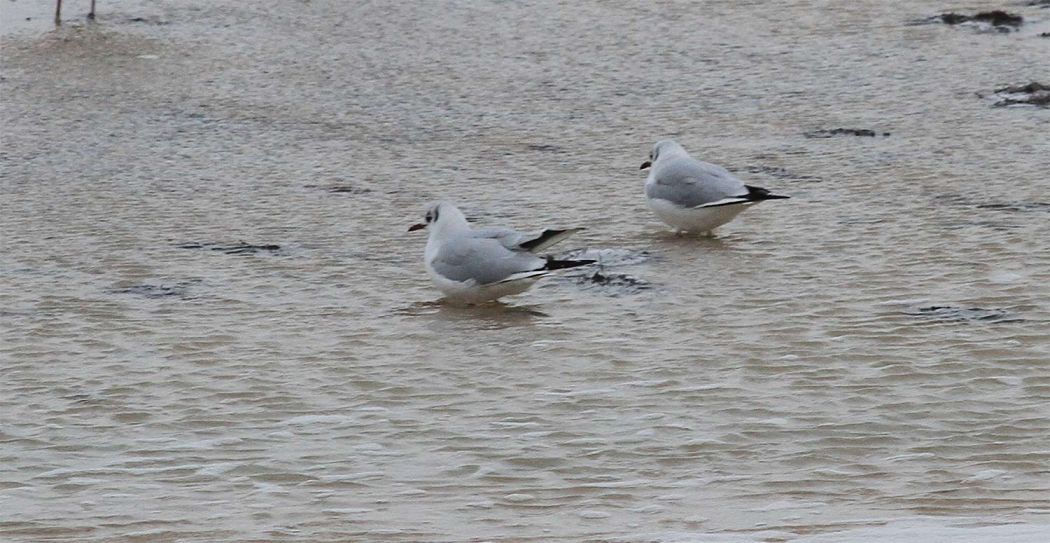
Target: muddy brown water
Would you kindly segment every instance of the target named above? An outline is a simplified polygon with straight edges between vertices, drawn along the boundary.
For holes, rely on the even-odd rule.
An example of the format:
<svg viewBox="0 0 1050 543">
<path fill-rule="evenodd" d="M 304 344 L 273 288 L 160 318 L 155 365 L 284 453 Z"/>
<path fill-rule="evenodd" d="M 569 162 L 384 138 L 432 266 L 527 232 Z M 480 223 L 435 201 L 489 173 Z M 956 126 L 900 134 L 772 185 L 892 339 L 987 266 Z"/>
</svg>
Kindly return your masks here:
<svg viewBox="0 0 1050 543">
<path fill-rule="evenodd" d="M 534 541 L 788 540 L 914 519 L 954 526 L 974 539 L 999 525 L 1046 526 L 1050 519 L 1050 109 L 993 106 L 986 93 L 1006 85 L 1050 80 L 1049 10 L 1017 3 L 1004 7 L 1027 18 L 1016 32 L 913 22 L 947 11 L 942 2 L 342 2 L 100 1 L 98 25 L 79 22 L 88 4 L 66 1 L 64 30 L 50 32 L 50 4 L 3 0 L 0 315 L 0 539 L 32 541 Z M 562 250 L 588 248 L 606 256 L 598 278 L 555 277 L 501 307 L 465 309 L 441 305 L 422 268 L 423 237 L 404 232 L 437 197 L 453 200 L 481 224 L 585 226 Z M 654 140 L 673 136 L 700 158 L 723 164 L 747 181 L 793 197 L 756 206 L 711 239 L 674 238 L 643 205 L 641 164 Z"/>
</svg>

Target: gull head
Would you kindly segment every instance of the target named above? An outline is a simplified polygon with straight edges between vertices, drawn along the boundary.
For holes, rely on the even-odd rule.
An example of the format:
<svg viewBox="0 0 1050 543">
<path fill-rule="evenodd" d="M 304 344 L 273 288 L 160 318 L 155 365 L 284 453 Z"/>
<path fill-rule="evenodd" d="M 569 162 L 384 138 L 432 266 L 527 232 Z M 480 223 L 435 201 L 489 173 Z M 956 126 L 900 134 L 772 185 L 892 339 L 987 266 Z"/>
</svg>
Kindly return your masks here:
<svg viewBox="0 0 1050 543">
<path fill-rule="evenodd" d="M 452 225 L 467 224 L 465 217 L 462 214 L 454 205 L 446 202 L 438 202 L 428 205 L 423 222 L 412 225 L 408 230 L 409 232 L 432 227 L 436 228 L 445 225 Z"/>
<path fill-rule="evenodd" d="M 669 140 L 661 140 L 654 145 L 650 153 L 648 160 L 643 163 L 640 168 L 643 170 L 649 167 L 658 160 L 660 156 L 666 156 L 679 153 L 685 153 L 685 150 L 676 141 L 667 139 Z"/>
</svg>

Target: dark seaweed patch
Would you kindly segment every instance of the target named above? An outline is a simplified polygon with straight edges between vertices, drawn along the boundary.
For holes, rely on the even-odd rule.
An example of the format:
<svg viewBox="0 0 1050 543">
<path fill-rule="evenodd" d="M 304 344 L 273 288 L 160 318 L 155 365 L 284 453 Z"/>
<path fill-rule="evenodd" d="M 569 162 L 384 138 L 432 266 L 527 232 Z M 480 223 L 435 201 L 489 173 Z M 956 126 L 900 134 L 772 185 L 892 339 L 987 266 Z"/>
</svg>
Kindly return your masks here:
<svg viewBox="0 0 1050 543">
<path fill-rule="evenodd" d="M 965 15 L 951 12 L 942 14 L 932 19 L 950 25 L 957 25 L 970 22 L 985 23 L 1004 31 L 1009 31 L 1011 27 L 1016 28 L 1023 24 L 1024 20 L 1022 16 L 1005 12 L 1001 10 L 991 10 L 993 11 L 979 12 L 973 15 Z"/>
<path fill-rule="evenodd" d="M 529 150 L 534 151 L 556 153 L 561 153 L 566 152 L 564 148 L 559 146 L 548 144 L 529 144 L 525 146 Z"/>
<path fill-rule="evenodd" d="M 597 263 L 593 268 L 573 270 L 565 275 L 565 279 L 578 285 L 584 290 L 596 289 L 607 295 L 614 297 L 625 295 L 632 295 L 651 288 L 649 282 L 629 274 L 609 271 L 608 267 L 630 266 L 640 264 L 651 260 L 653 256 L 650 252 L 643 250 L 600 248 L 580 248 L 559 257 L 570 260 L 588 260 Z"/>
<path fill-rule="evenodd" d="M 1014 105 L 1031 105 L 1039 107 L 1050 107 L 1050 86 L 1036 82 L 1032 82 L 1022 85 L 1011 85 L 998 88 L 993 91 L 997 99 L 993 106 L 1002 107 Z M 977 96 L 982 96 L 979 92 Z"/>
<path fill-rule="evenodd" d="M 993 11 L 979 12 L 973 16 L 973 21 L 984 22 L 997 26 L 1008 26 L 1019 27 L 1024 21 L 1022 16 L 1005 12 L 1001 10 L 991 10 Z"/>
<path fill-rule="evenodd" d="M 586 289 L 591 288 L 600 288 L 614 296 L 634 294 L 651 288 L 651 284 L 645 280 L 623 273 L 610 273 L 599 270 L 587 274 L 579 275 L 574 277 L 575 282 Z"/>
<path fill-rule="evenodd" d="M 1010 13 L 1000 10 L 992 10 L 969 15 L 951 12 L 911 21 L 910 24 L 917 25 L 941 23 L 952 26 L 964 25 L 976 27 L 980 31 L 994 31 L 1002 33 L 1008 33 L 1018 29 L 1024 22 L 1024 18 L 1020 15 Z"/>
<path fill-rule="evenodd" d="M 1050 86 L 1045 85 L 1037 82 L 1033 82 L 1023 85 L 1010 85 L 995 89 L 995 93 L 1034 93 L 1042 91 L 1050 91 Z"/>
<path fill-rule="evenodd" d="M 804 136 L 808 138 L 829 138 L 842 135 L 848 136 L 873 137 L 880 135 L 878 132 L 868 129 L 836 128 L 832 129 L 820 129 L 804 133 Z M 889 132 L 882 132 L 881 135 L 886 138 L 891 135 Z"/>
<path fill-rule="evenodd" d="M 333 193 L 364 194 L 372 191 L 366 188 L 362 188 L 356 187 L 349 185 L 333 185 L 326 187 L 326 191 Z"/>
<path fill-rule="evenodd" d="M 342 181 L 338 181 L 330 184 L 322 185 L 304 185 L 304 188 L 323 190 L 331 193 L 340 194 L 353 194 L 355 195 L 371 193 L 373 191 L 367 188 L 361 187 Z"/>
<path fill-rule="evenodd" d="M 250 244 L 242 242 L 232 244 L 212 243 L 187 243 L 176 246 L 182 249 L 195 249 L 216 251 L 231 255 L 250 254 L 274 254 L 281 250 L 281 246 L 274 244 Z"/>
<path fill-rule="evenodd" d="M 992 203 L 980 204 L 975 207 L 981 209 L 986 209 L 1016 212 L 1050 212 L 1050 203 L 1044 202 L 1018 202 L 1014 203 Z"/>
<path fill-rule="evenodd" d="M 939 16 L 942 23 L 952 25 L 959 24 L 970 21 L 972 18 L 969 16 L 953 13 L 946 13 Z"/>
<path fill-rule="evenodd" d="M 946 322 L 997 323 L 1007 323 L 1024 322 L 1024 319 L 1015 316 L 1009 311 L 1002 309 L 990 309 L 975 307 L 970 308 L 951 306 L 925 306 L 904 313 L 911 316 L 928 318 Z"/>
</svg>

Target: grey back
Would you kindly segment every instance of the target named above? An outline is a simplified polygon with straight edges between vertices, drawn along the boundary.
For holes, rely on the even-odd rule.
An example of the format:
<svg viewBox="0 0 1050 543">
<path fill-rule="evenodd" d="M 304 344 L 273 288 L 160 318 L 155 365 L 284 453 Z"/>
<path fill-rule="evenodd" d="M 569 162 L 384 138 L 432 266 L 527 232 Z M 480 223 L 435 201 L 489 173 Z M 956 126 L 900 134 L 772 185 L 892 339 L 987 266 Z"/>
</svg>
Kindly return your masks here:
<svg viewBox="0 0 1050 543">
<path fill-rule="evenodd" d="M 748 192 L 743 182 L 721 166 L 696 160 L 687 156 L 675 156 L 654 164 L 645 188 L 646 195 L 651 198 L 663 199 L 683 207 L 693 207 L 733 197 L 746 196 Z"/>
<path fill-rule="evenodd" d="M 453 238 L 443 244 L 431 262 L 432 266 L 436 272 L 449 279 L 457 281 L 473 280 L 480 285 L 494 283 L 504 280 L 517 273 L 541 269 L 545 266 L 546 260 L 535 256 L 528 252 L 508 250 L 498 238 L 467 235 Z"/>
</svg>

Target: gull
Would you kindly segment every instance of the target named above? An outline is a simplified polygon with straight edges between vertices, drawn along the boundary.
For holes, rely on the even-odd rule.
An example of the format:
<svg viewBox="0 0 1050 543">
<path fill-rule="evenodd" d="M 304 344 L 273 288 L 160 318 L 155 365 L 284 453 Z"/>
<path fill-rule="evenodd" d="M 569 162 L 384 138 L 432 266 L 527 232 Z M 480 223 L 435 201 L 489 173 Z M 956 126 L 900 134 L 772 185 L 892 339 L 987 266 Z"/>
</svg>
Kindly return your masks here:
<svg viewBox="0 0 1050 543">
<path fill-rule="evenodd" d="M 771 194 L 767 189 L 746 185 L 723 167 L 692 158 L 685 149 L 672 139 L 656 142 L 650 154 L 650 158 L 641 165 L 641 169 L 651 168 L 645 183 L 645 192 L 649 206 L 661 220 L 680 232 L 691 232 L 711 234 L 714 229 L 731 221 L 740 213 L 749 207 L 764 200 L 790 198 L 786 196 Z"/>
<path fill-rule="evenodd" d="M 548 256 L 540 256 L 535 253 L 562 241 L 583 228 L 547 229 L 537 234 L 525 234 L 503 227 L 472 229 L 463 214 L 451 203 L 439 202 L 428 206 L 424 223 L 412 225 L 408 230 L 430 229 L 424 257 L 426 270 L 435 284 L 450 301 L 471 304 L 493 301 L 501 297 L 522 293 L 551 271 L 591 264 L 594 260 L 558 260 Z"/>
</svg>

